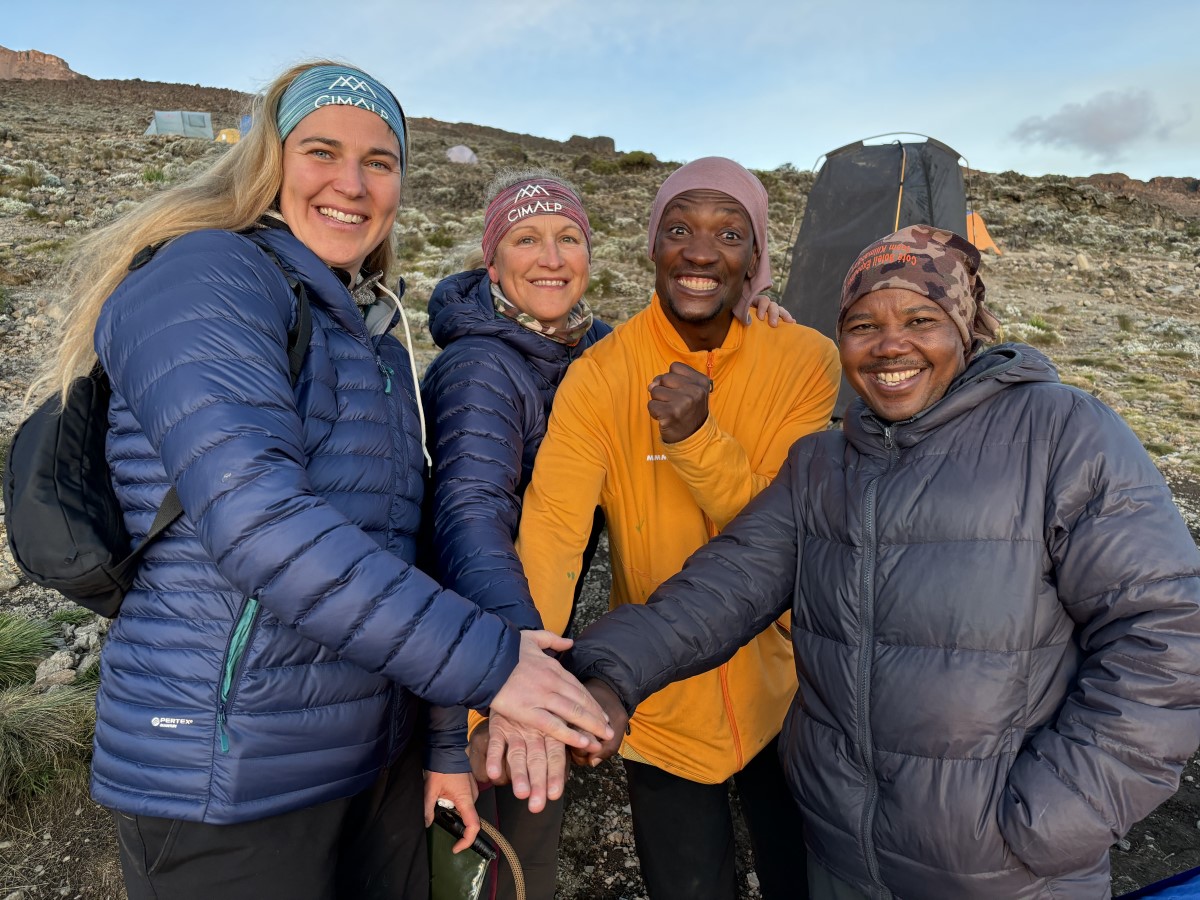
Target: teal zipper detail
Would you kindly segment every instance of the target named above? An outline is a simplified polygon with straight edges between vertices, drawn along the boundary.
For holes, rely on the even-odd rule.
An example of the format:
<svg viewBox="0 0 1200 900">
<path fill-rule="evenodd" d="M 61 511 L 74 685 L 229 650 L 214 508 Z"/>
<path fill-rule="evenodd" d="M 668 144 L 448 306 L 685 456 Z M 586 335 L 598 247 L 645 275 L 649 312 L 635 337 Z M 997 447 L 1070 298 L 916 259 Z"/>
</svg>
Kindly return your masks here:
<svg viewBox="0 0 1200 900">
<path fill-rule="evenodd" d="M 385 394 L 390 395 L 392 391 L 392 377 L 395 371 L 381 360 L 377 359 L 379 369 L 385 378 Z"/>
<path fill-rule="evenodd" d="M 256 598 L 248 598 L 234 628 L 224 663 L 219 695 L 220 705 L 218 724 L 221 750 L 223 754 L 229 752 L 229 740 L 226 727 L 229 697 L 233 687 L 238 669 L 247 648 L 259 607 L 259 603 Z"/>
</svg>

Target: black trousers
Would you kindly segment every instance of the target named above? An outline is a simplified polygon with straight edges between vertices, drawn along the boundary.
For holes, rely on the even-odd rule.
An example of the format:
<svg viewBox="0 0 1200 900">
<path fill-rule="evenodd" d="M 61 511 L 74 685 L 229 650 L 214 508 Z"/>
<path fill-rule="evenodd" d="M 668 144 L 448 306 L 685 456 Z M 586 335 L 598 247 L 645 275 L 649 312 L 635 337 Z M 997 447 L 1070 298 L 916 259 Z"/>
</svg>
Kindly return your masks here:
<svg viewBox="0 0 1200 900">
<path fill-rule="evenodd" d="M 736 900 L 735 841 L 727 784 L 705 785 L 676 776 L 650 765 L 624 760 L 630 797 L 636 847 L 644 880 L 651 900 Z M 788 790 L 778 756 L 776 737 L 734 777 L 754 854 L 763 900 L 795 900 L 808 897 L 805 850 L 800 814 Z"/>
<path fill-rule="evenodd" d="M 429 888 L 428 856 L 423 816 L 423 784 L 420 741 L 412 741 L 401 757 L 369 789 L 355 796 L 246 823 L 215 825 L 115 812 L 123 873 L 129 900 L 269 900 L 276 897 L 296 900 L 427 900 Z"/>
<path fill-rule="evenodd" d="M 552 900 L 555 896 L 560 839 L 565 807 L 565 798 L 549 801 L 540 813 L 530 813 L 526 800 L 517 799 L 512 793 L 511 786 L 503 785 L 482 790 L 475 805 L 480 815 L 496 826 L 513 847 L 521 863 L 525 881 L 527 900 Z M 495 874 L 495 891 L 492 900 L 516 900 L 515 886 L 507 862 L 500 856 L 493 866 Z"/>
</svg>

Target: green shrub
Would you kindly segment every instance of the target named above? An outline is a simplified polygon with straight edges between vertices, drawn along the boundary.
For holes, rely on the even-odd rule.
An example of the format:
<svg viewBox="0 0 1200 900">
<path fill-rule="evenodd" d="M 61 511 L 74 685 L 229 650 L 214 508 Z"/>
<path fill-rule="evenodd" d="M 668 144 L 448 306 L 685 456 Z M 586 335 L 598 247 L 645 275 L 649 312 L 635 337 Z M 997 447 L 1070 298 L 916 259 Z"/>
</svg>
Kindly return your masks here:
<svg viewBox="0 0 1200 900">
<path fill-rule="evenodd" d="M 1042 317 L 1038 315 L 1030 317 L 1028 324 L 1032 327 L 1044 331 L 1050 331 L 1050 324 Z"/>
<path fill-rule="evenodd" d="M 414 229 L 404 232 L 399 241 L 399 254 L 402 259 L 412 259 L 419 255 L 426 245 L 426 241 L 424 237 L 420 232 Z"/>
<path fill-rule="evenodd" d="M 41 177 L 33 163 L 25 163 L 23 171 L 16 179 L 16 183 L 23 187 L 34 187 L 41 184 Z"/>
<path fill-rule="evenodd" d="M 654 154 L 645 151 L 635 150 L 621 156 L 618 161 L 618 164 L 621 169 L 631 169 L 635 170 L 652 168 L 658 166 L 659 162 Z"/>
<path fill-rule="evenodd" d="M 453 246 L 456 242 L 455 236 L 440 228 L 430 234 L 426 239 L 429 244 L 440 249 L 447 249 Z"/>
<path fill-rule="evenodd" d="M 165 182 L 166 178 L 164 171 L 159 167 L 155 167 L 151 166 L 144 169 L 142 174 L 143 180 L 147 183 L 160 183 Z"/>
<path fill-rule="evenodd" d="M 94 614 L 85 608 L 76 606 L 62 607 L 52 612 L 49 618 L 50 622 L 57 624 L 67 624 L 77 627 L 88 623 L 93 620 Z"/>
<path fill-rule="evenodd" d="M 27 684 L 0 690 L 0 807 L 10 803 L 26 801 L 47 791 L 61 774 L 78 768 L 85 763 L 94 726 L 94 692 L 91 688 L 70 686 L 44 693 Z"/>
<path fill-rule="evenodd" d="M 615 160 L 599 158 L 589 160 L 587 167 L 593 173 L 599 175 L 608 175 L 615 174 L 621 171 L 621 167 Z"/>
<path fill-rule="evenodd" d="M 613 292 L 617 278 L 611 270 L 604 268 L 592 275 L 589 284 L 589 288 L 597 297 L 609 297 Z"/>
<path fill-rule="evenodd" d="M 39 663 L 51 650 L 52 630 L 48 624 L 24 617 L 8 614 L 0 614 L 0 688 L 21 684 L 31 680 Z"/>
<path fill-rule="evenodd" d="M 1117 316 L 1118 327 L 1123 332 L 1132 332 L 1134 329 L 1134 321 L 1133 317 L 1125 313 L 1119 313 Z"/>
</svg>

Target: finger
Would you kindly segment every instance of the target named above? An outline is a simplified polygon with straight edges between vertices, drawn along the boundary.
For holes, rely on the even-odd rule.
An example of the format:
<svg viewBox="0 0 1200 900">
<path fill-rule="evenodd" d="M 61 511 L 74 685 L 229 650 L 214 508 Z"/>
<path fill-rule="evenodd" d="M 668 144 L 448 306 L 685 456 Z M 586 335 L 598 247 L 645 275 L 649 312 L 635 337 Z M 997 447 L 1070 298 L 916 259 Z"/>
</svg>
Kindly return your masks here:
<svg viewBox="0 0 1200 900">
<path fill-rule="evenodd" d="M 669 372 L 694 382 L 705 379 L 707 376 L 684 363 L 676 361 L 671 364 L 669 368 Z"/>
<path fill-rule="evenodd" d="M 526 799 L 530 792 L 530 777 L 528 771 L 528 752 L 526 740 L 523 734 L 518 733 L 514 730 L 513 734 L 509 737 L 506 761 L 513 794 L 520 799 Z"/>
<path fill-rule="evenodd" d="M 424 823 L 427 828 L 433 823 L 434 808 L 438 797 L 438 791 L 431 786 L 427 776 L 424 794 Z"/>
<path fill-rule="evenodd" d="M 668 403 L 662 400 L 650 400 L 647 405 L 647 411 L 655 421 L 661 422 L 670 418 L 673 412 L 672 406 Z"/>
<path fill-rule="evenodd" d="M 473 803 L 460 803 L 455 804 L 465 827 L 464 836 L 452 847 L 452 852 L 457 854 L 471 846 L 480 831 L 480 820 Z"/>
<path fill-rule="evenodd" d="M 779 307 L 778 316 L 780 321 L 791 324 L 795 324 L 797 319 L 790 313 L 790 311 L 783 307 Z"/>
<path fill-rule="evenodd" d="M 544 734 L 569 746 L 591 754 L 598 752 L 602 744 L 591 732 L 577 730 L 569 725 L 557 715 L 543 709 L 532 711 L 527 720 L 528 726 Z M 606 726 L 606 731 L 612 731 Z"/>
<path fill-rule="evenodd" d="M 546 741 L 546 767 L 547 771 L 546 796 L 547 800 L 556 800 L 562 796 L 565 786 L 568 769 L 568 762 L 565 746 L 555 741 Z"/>
<path fill-rule="evenodd" d="M 548 779 L 547 764 L 548 760 L 544 737 L 538 736 L 537 740 L 529 740 L 527 744 L 528 752 L 526 760 L 530 787 L 528 808 L 534 814 L 542 811 L 545 807 L 547 796 L 547 783 Z"/>
<path fill-rule="evenodd" d="M 569 649 L 573 644 L 572 640 L 545 630 L 522 631 L 522 636 L 528 636 L 540 649 L 561 652 Z"/>
<path fill-rule="evenodd" d="M 488 739 L 486 757 L 486 771 L 488 780 L 495 784 L 506 784 L 507 782 L 504 760 L 506 747 L 506 742 L 501 729 L 497 728 L 491 730 Z"/>
</svg>

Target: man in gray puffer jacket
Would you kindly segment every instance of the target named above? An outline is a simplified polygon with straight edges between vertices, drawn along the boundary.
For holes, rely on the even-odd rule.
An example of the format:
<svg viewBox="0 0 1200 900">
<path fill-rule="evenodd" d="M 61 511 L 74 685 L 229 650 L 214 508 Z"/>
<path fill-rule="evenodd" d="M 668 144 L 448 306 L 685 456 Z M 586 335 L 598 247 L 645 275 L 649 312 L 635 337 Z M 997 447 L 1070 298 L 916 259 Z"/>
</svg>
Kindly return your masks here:
<svg viewBox="0 0 1200 900">
<path fill-rule="evenodd" d="M 1061 384 L 1047 359 L 1031 347 L 1012 343 L 983 351 L 997 321 L 985 310 L 976 248 L 949 232 L 913 225 L 867 248 L 846 277 L 838 326 L 843 370 L 860 395 L 840 432 L 823 432 L 797 441 L 776 481 L 643 606 L 624 606 L 583 633 L 567 661 L 609 711 L 618 736 L 625 713 L 667 683 L 712 668 L 789 608 L 800 684 L 780 740 L 791 789 L 806 818 L 811 896 L 838 898 L 1092 898 L 1109 896 L 1109 846 L 1176 790 L 1181 770 L 1200 740 L 1200 555 L 1155 466 L 1121 418 L 1092 396 Z"/>
</svg>

